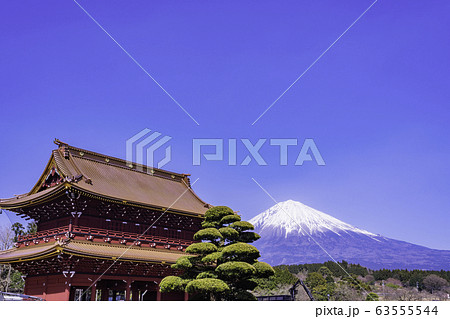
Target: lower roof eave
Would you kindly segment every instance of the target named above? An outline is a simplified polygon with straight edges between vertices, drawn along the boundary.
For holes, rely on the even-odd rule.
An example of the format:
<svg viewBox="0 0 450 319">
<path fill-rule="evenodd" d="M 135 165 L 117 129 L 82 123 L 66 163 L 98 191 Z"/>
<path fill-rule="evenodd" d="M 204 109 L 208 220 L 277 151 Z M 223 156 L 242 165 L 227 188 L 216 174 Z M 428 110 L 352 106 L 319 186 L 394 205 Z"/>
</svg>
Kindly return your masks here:
<svg viewBox="0 0 450 319">
<path fill-rule="evenodd" d="M 79 241 L 74 240 L 63 243 L 44 244 L 39 247 L 39 245 L 28 248 L 14 248 L 6 251 L 0 252 L 0 264 L 10 264 L 44 259 L 52 257 L 59 254 L 65 254 L 94 259 L 111 260 L 117 260 L 133 262 L 164 264 L 174 264 L 178 258 L 190 255 L 186 253 L 177 251 L 170 251 L 153 248 L 141 248 L 137 247 L 121 246 L 113 244 L 104 244 Z"/>
</svg>

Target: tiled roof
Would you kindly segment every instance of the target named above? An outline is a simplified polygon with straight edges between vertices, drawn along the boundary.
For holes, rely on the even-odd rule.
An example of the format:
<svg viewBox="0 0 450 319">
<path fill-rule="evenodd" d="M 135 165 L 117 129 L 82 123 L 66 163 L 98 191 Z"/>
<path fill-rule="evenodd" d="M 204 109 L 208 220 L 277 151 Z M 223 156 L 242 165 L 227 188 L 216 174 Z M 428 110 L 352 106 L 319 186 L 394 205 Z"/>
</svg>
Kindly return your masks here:
<svg viewBox="0 0 450 319">
<path fill-rule="evenodd" d="M 188 254 L 180 251 L 158 249 L 119 245 L 103 243 L 95 243 L 86 241 L 72 240 L 65 242 L 55 242 L 47 244 L 40 244 L 35 246 L 23 247 L 19 249 L 15 248 L 0 252 L 0 263 L 6 263 L 26 261 L 46 258 L 60 253 L 80 256 L 90 258 L 120 259 L 125 261 L 148 262 L 155 262 L 159 263 L 164 262 L 171 264 L 176 262 L 177 259 Z"/>
<path fill-rule="evenodd" d="M 147 167 L 140 167 L 134 163 L 129 163 L 123 160 L 70 146 L 57 140 L 58 149 L 54 150 L 45 170 L 38 182 L 29 193 L 15 198 L 0 201 L 0 207 L 8 209 L 19 208 L 39 201 L 46 197 L 57 196 L 68 186 L 96 196 L 127 203 L 173 210 L 195 214 L 203 215 L 209 206 L 197 196 L 190 187 L 189 175 L 170 172 L 164 170 Z M 60 184 L 43 190 L 42 186 L 53 166 L 63 179 Z"/>
<path fill-rule="evenodd" d="M 111 244 L 95 243 L 84 241 L 70 241 L 64 248 L 64 252 L 71 254 L 77 254 L 89 257 L 99 258 L 103 257 L 108 258 L 119 258 L 122 260 L 140 261 L 151 262 L 160 262 L 175 263 L 177 259 L 188 254 L 179 251 L 148 248 L 118 245 Z"/>
<path fill-rule="evenodd" d="M 43 244 L 35 246 L 24 247 L 20 249 L 14 248 L 8 250 L 0 251 L 0 263 L 17 262 L 24 261 L 32 259 L 38 259 L 57 254 L 56 247 L 59 245 L 55 242 L 49 244 Z"/>
</svg>

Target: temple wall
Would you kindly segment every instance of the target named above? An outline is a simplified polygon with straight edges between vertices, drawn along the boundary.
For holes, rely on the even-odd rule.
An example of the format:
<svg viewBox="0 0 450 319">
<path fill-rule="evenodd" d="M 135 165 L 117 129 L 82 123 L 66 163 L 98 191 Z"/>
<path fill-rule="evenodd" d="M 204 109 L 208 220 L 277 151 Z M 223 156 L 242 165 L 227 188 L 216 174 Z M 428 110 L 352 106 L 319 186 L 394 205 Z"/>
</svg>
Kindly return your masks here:
<svg viewBox="0 0 450 319">
<path fill-rule="evenodd" d="M 95 279 L 97 279 L 98 275 L 92 274 L 75 274 L 72 278 L 66 277 L 62 275 L 35 276 L 35 277 L 26 278 L 25 283 L 25 294 L 42 298 L 47 301 L 68 301 L 73 299 L 73 288 L 80 288 L 89 289 Z M 131 288 L 132 283 L 144 283 L 146 282 L 157 283 L 146 293 L 145 300 L 178 301 L 186 300 L 187 296 L 183 293 L 158 293 L 160 278 L 142 277 L 105 276 L 104 276 L 102 279 L 107 281 L 116 280 L 120 284 L 124 284 L 122 291 L 127 289 L 128 285 L 128 294 L 133 291 Z M 95 293 L 96 285 L 92 289 L 91 291 Z M 138 300 L 134 297 L 128 299 Z"/>
<path fill-rule="evenodd" d="M 63 275 L 54 275 L 50 276 L 42 276 L 36 277 L 26 278 L 25 283 L 25 294 L 42 298 L 49 301 L 54 301 L 58 300 L 65 301 L 69 299 L 69 294 L 65 284 L 66 280 Z"/>
</svg>

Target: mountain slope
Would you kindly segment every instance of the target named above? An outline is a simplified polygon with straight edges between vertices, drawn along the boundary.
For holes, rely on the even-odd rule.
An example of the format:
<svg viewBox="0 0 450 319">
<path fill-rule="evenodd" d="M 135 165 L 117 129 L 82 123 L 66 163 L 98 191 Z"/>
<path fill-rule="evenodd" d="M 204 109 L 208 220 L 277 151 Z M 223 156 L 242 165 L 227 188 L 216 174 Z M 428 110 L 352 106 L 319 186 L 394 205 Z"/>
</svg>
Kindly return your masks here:
<svg viewBox="0 0 450 319">
<path fill-rule="evenodd" d="M 262 260 L 274 265 L 283 264 L 293 264 L 323 262 L 334 259 L 338 261 L 343 260 L 353 263 L 359 263 L 364 266 L 374 269 L 387 268 L 391 269 L 398 268 L 438 270 L 450 270 L 450 251 L 436 250 L 389 238 L 360 229 L 296 201 L 288 200 L 272 207 L 264 212 L 256 216 L 250 220 L 256 231 L 263 237 L 254 244 L 261 252 Z"/>
</svg>

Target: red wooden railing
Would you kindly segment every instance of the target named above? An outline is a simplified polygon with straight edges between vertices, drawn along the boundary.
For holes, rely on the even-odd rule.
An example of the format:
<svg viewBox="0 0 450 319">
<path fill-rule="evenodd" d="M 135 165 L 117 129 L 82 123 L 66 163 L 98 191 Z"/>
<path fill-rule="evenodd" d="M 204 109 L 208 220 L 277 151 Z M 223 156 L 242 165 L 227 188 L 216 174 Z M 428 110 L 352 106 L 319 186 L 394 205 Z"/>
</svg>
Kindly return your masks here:
<svg viewBox="0 0 450 319">
<path fill-rule="evenodd" d="M 62 235 L 66 234 L 69 230 L 69 225 L 61 227 L 60 227 L 47 230 L 38 232 L 34 234 L 22 235 L 18 236 L 18 243 L 19 243 L 36 239 L 41 239 L 43 238 L 55 236 Z"/>
<path fill-rule="evenodd" d="M 131 233 L 112 230 L 96 228 L 80 226 L 73 226 L 72 232 L 76 235 L 80 234 L 83 235 L 91 235 L 95 237 L 108 237 L 112 239 L 124 239 L 130 241 L 134 241 L 138 240 L 142 242 L 146 242 L 165 243 L 169 244 L 187 246 L 193 243 L 193 241 L 182 239 L 168 238 L 168 237 L 149 235 L 142 235 L 135 233 Z"/>
<path fill-rule="evenodd" d="M 112 230 L 91 227 L 67 225 L 67 226 L 60 227 L 38 232 L 34 234 L 19 236 L 18 241 L 19 244 L 25 242 L 42 239 L 50 237 L 65 235 L 69 233 L 73 235 L 86 237 L 91 236 L 94 238 L 109 238 L 112 240 L 124 240 L 128 242 L 132 242 L 139 241 L 143 243 L 151 243 L 184 246 L 188 246 L 194 242 L 193 240 L 179 239 L 160 236 L 148 235 L 142 235 L 135 233 L 124 232 Z"/>
</svg>

